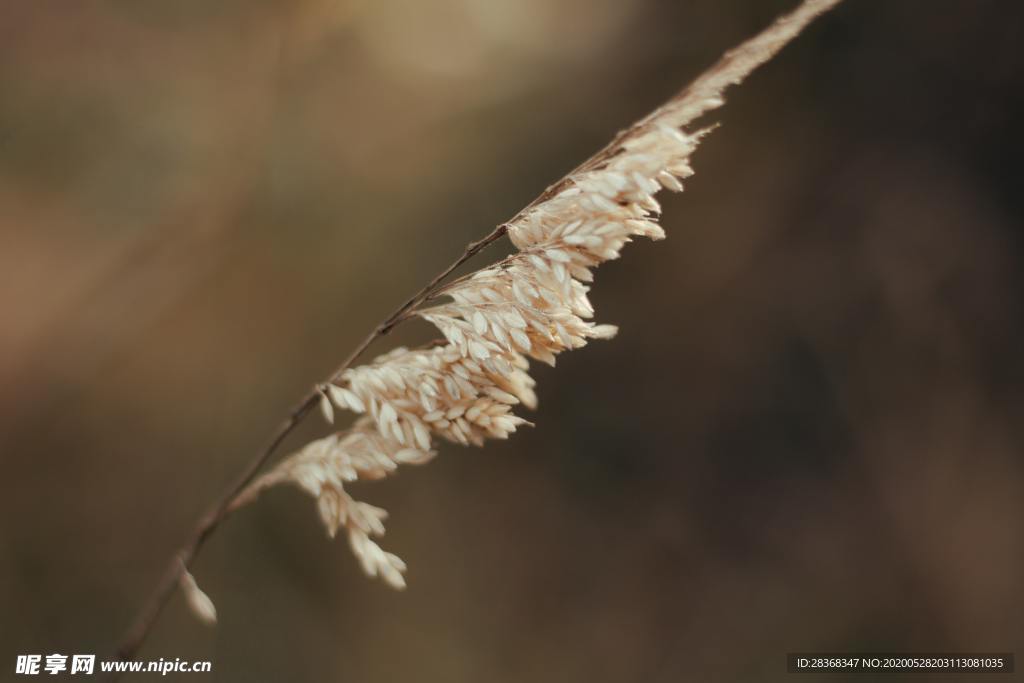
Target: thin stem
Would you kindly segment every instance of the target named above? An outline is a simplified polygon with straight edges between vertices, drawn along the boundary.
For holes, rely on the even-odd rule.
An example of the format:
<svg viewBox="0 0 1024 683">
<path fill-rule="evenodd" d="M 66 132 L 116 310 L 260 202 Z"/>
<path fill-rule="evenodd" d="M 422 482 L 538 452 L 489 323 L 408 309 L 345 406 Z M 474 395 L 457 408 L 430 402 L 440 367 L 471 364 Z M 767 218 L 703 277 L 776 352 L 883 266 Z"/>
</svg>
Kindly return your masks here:
<svg viewBox="0 0 1024 683">
<path fill-rule="evenodd" d="M 722 105 L 721 94 L 728 86 L 738 84 L 757 67 L 767 61 L 795 36 L 814 18 L 837 4 L 841 0 L 805 0 L 795 11 L 778 19 L 772 26 L 724 56 L 713 66 L 664 105 L 631 126 L 619 132 L 611 142 L 552 185 L 513 218 L 495 228 L 489 235 L 467 246 L 462 255 L 379 324 L 352 352 L 332 375 L 329 382 L 336 382 L 377 338 L 386 335 L 396 326 L 411 316 L 415 309 L 437 293 L 446 279 L 461 265 L 507 233 L 510 225 L 525 217 L 527 213 L 568 187 L 576 174 L 597 169 L 619 153 L 626 141 L 663 117 L 670 119 L 673 127 L 686 126 L 708 111 Z M 296 405 L 265 448 L 251 461 L 228 490 L 199 521 L 184 544 L 170 561 L 162 579 L 123 638 L 117 650 L 118 659 L 130 659 L 136 653 L 177 586 L 182 575 L 207 539 L 232 511 L 249 501 L 245 497 L 249 483 L 269 461 L 278 447 L 318 402 L 322 385 L 317 385 Z"/>
</svg>

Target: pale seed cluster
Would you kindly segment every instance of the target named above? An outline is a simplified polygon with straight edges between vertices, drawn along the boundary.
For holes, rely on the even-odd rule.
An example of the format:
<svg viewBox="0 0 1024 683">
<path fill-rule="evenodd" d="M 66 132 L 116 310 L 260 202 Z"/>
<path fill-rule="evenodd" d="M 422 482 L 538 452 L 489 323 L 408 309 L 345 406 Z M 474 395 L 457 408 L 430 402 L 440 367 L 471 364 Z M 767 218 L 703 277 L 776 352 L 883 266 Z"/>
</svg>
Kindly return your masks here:
<svg viewBox="0 0 1024 683">
<path fill-rule="evenodd" d="M 332 538 L 341 527 L 346 530 L 351 547 L 367 574 L 380 577 L 396 588 L 403 588 L 405 565 L 400 558 L 384 551 L 370 537 L 384 534 L 383 522 L 388 515 L 384 509 L 351 499 L 343 484 L 361 479 L 380 479 L 386 477 L 401 464 L 423 464 L 434 458 L 434 451 L 416 446 L 406 446 L 379 433 L 373 420 L 363 416 L 350 429 L 313 441 L 285 461 L 262 482 L 263 487 L 282 481 L 291 481 L 317 499 L 320 517 Z"/>
</svg>

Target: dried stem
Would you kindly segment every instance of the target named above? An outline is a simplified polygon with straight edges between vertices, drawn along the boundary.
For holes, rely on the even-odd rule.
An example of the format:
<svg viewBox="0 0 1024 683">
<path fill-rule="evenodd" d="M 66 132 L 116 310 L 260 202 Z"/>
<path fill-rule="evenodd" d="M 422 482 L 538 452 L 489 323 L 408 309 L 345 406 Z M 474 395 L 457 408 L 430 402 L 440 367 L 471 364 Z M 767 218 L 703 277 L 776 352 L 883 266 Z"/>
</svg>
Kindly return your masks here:
<svg viewBox="0 0 1024 683">
<path fill-rule="evenodd" d="M 673 127 L 687 126 L 704 113 L 721 105 L 720 95 L 728 86 L 738 83 L 756 68 L 767 61 L 816 17 L 836 5 L 841 0 L 805 0 L 795 11 L 780 18 L 762 33 L 728 53 L 690 85 L 652 113 L 617 134 L 610 143 L 552 185 L 513 218 L 497 227 L 485 237 L 468 245 L 461 256 L 374 328 L 333 373 L 327 383 L 336 382 L 368 348 L 376 340 L 410 317 L 419 306 L 441 292 L 445 281 L 455 270 L 488 246 L 507 234 L 510 225 L 522 219 L 532 209 L 554 197 L 571 184 L 576 174 L 600 168 L 622 150 L 622 144 L 658 120 L 671 119 Z M 254 499 L 262 487 L 249 487 L 254 478 L 269 461 L 278 447 L 318 402 L 324 383 L 314 387 L 292 410 L 265 448 L 249 463 L 233 484 L 199 521 L 185 542 L 170 561 L 160 582 L 121 641 L 116 653 L 119 660 L 131 659 L 146 638 L 162 609 L 173 594 L 182 576 L 204 543 L 231 512 Z"/>
</svg>

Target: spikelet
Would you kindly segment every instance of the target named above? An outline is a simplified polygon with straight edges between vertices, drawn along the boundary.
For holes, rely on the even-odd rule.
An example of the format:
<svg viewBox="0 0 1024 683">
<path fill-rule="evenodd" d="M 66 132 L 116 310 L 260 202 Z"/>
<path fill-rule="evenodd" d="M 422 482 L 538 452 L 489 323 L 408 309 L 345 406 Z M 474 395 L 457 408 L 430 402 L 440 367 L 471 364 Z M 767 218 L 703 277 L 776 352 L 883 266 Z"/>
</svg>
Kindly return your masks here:
<svg viewBox="0 0 1024 683">
<path fill-rule="evenodd" d="M 435 437 L 463 444 L 482 445 L 486 439 L 504 439 L 528 421 L 513 413 L 514 406 L 536 407 L 533 379 L 528 375 L 529 358 L 554 365 L 557 354 L 584 346 L 590 339 L 608 339 L 617 332 L 614 326 L 590 322 L 594 312 L 587 295 L 595 266 L 617 257 L 634 236 L 662 240 L 666 235 L 657 221 L 661 208 L 655 196 L 662 190 L 682 192 L 684 180 L 693 174 L 689 159 L 709 129 L 690 133 L 683 130 L 701 115 L 722 105 L 722 92 L 769 59 L 815 17 L 835 5 L 839 0 L 807 0 L 795 11 L 726 56 L 679 95 L 618 136 L 608 147 L 554 186 L 552 190 L 505 225 L 507 234 L 517 251 L 500 262 L 441 287 L 430 300 L 444 296 L 448 301 L 417 309 L 414 313 L 437 327 L 444 336 L 444 343 L 423 349 L 398 348 L 363 366 L 351 368 L 322 390 L 320 409 L 329 423 L 334 421 L 334 407 L 362 415 L 351 429 L 312 442 L 255 483 L 256 491 L 276 482 L 292 482 L 317 499 L 320 515 L 330 535 L 343 528 L 365 571 L 401 589 L 405 565 L 398 557 L 382 550 L 371 537 L 384 535 L 385 510 L 352 499 L 343 486 L 356 480 L 384 478 L 402 464 L 421 464 L 433 458 Z"/>
<path fill-rule="evenodd" d="M 217 621 L 217 613 L 215 605 L 206 593 L 200 589 L 194 577 L 186 567 L 182 566 L 179 582 L 188 607 L 195 617 L 201 622 L 207 625 L 215 625 Z"/>
</svg>

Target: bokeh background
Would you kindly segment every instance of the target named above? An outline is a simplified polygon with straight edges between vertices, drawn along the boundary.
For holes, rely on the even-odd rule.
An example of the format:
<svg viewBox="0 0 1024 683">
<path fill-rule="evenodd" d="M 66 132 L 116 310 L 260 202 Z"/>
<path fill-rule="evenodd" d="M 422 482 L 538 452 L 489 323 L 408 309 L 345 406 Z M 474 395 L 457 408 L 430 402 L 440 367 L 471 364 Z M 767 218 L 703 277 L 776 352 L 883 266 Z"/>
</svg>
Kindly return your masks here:
<svg viewBox="0 0 1024 683">
<path fill-rule="evenodd" d="M 292 489 L 276 490 L 223 525 L 195 564 L 195 575 L 220 609 L 217 629 L 197 625 L 176 597 L 139 656 L 214 660 L 213 681 L 775 681 L 785 679 L 785 652 L 800 650 L 1014 650 L 1024 654 L 1024 305 L 1021 181 L 1024 5 L 1008 2 L 846 2 L 745 84 L 712 119 L 724 124 L 698 151 L 687 193 L 665 200 L 666 243 L 639 243 L 599 271 L 593 295 L 599 320 L 622 325 L 619 338 L 560 358 L 557 370 L 540 367 L 537 426 L 483 450 L 445 446 L 436 462 L 355 491 L 393 513 L 384 545 L 409 562 L 409 590 L 400 594 L 362 576 L 345 543 L 326 540 L 310 501 Z M 198 516 L 263 443 L 288 408 L 391 310 L 476 239 L 793 2 L 721 0 L 290 0 L 3 0 L 0 10 L 0 667 L 12 677 L 16 653 L 107 653 Z M 413 323 L 374 349 L 429 339 L 433 330 Z M 314 418 L 288 443 L 291 449 L 326 430 Z"/>
</svg>

